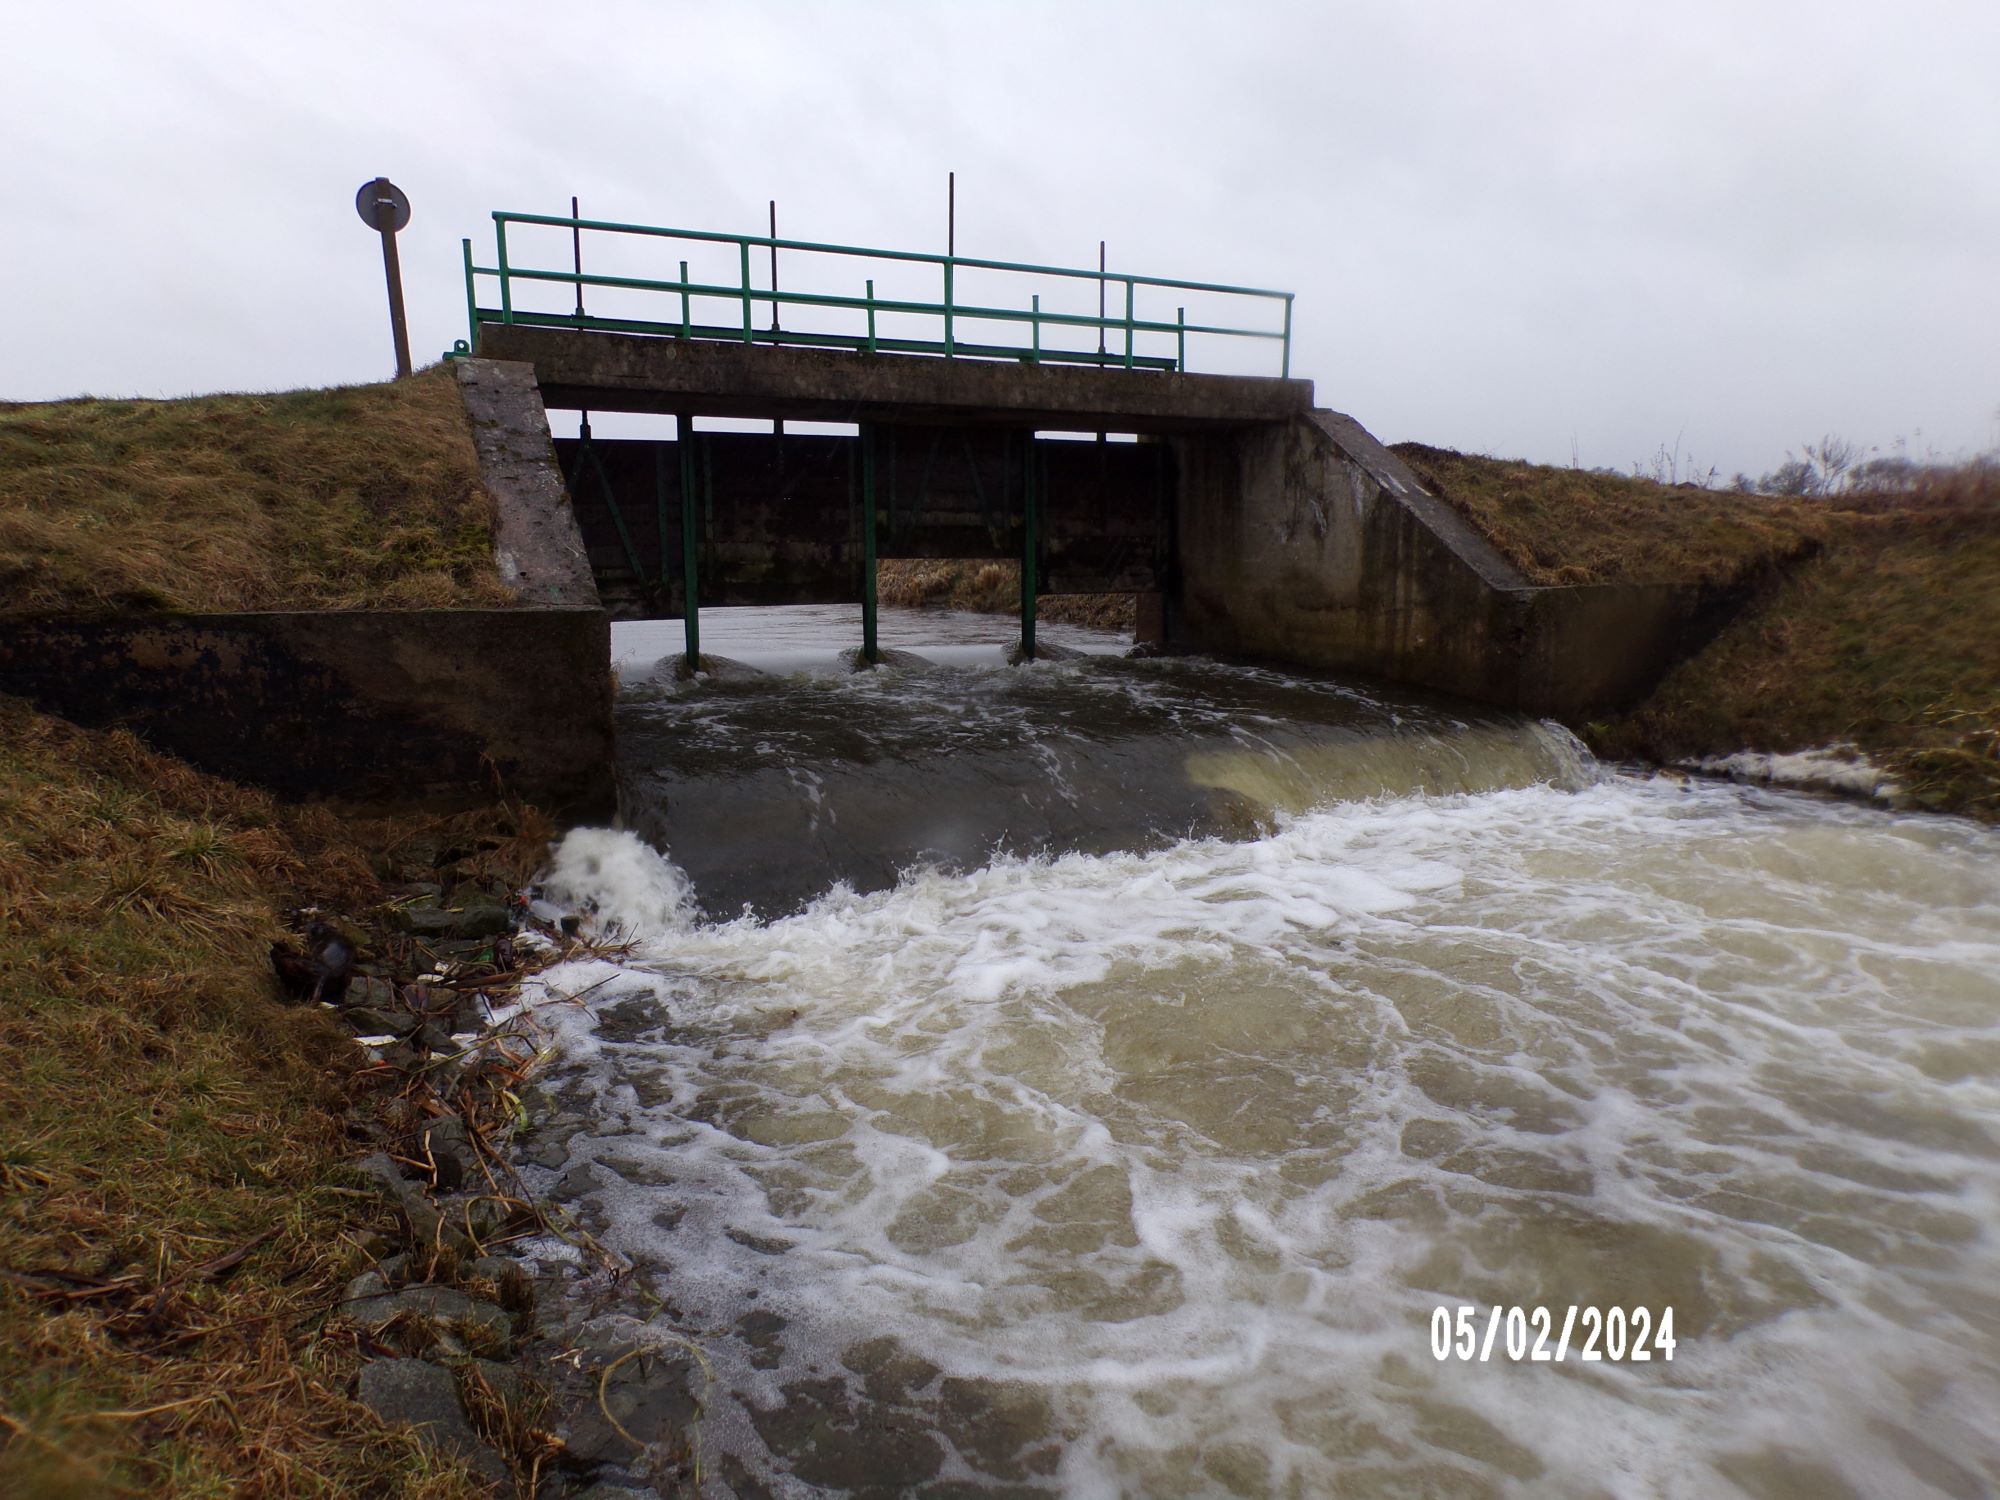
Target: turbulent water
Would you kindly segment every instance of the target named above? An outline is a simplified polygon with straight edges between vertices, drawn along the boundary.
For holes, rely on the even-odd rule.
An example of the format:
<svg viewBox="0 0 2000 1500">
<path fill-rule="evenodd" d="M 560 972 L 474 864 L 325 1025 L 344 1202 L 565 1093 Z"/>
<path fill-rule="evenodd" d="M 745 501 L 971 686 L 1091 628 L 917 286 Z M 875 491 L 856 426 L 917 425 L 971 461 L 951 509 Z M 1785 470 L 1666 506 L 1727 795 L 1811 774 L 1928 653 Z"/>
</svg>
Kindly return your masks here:
<svg viewBox="0 0 2000 1500">
<path fill-rule="evenodd" d="M 547 890 L 635 937 L 634 959 L 551 970 L 542 1018 L 558 1033 L 552 1085 L 591 1119 L 547 1174 L 697 1335 L 714 1372 L 700 1435 L 715 1484 L 754 1478 L 781 1494 L 878 1484 L 1098 1495 L 1990 1495 L 2000 1480 L 2000 833 L 1968 824 L 1730 785 L 1632 776 L 1600 769 L 1560 730 L 1214 663 L 1112 660 L 807 673 L 668 684 L 627 663 L 626 790 L 646 835 L 583 830 L 562 847 Z M 1671 1362 L 1436 1360 L 1430 1324 L 1438 1306 L 1520 1306 L 1673 1309 Z"/>
</svg>

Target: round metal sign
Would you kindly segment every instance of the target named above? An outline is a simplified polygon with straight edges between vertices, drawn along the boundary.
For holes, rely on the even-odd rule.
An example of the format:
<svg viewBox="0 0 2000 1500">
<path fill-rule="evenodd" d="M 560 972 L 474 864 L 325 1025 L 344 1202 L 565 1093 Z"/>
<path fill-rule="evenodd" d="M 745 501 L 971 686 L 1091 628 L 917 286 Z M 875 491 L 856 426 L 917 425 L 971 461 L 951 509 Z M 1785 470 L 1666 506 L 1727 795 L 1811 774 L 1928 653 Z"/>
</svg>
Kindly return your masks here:
<svg viewBox="0 0 2000 1500">
<path fill-rule="evenodd" d="M 403 192 L 385 178 L 377 178 L 364 183 L 356 195 L 356 209 L 363 222 L 373 229 L 379 228 L 378 202 L 386 202 L 391 208 L 390 228 L 398 233 L 410 223 L 411 211 L 409 201 Z"/>
</svg>

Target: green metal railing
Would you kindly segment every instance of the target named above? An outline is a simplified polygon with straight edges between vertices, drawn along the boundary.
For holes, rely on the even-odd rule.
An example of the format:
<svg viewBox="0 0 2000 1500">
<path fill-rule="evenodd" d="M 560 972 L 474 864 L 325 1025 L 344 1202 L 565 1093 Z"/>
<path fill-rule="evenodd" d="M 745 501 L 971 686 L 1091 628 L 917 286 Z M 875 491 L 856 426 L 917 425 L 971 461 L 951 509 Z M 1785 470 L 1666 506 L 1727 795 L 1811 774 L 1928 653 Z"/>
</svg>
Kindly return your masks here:
<svg viewBox="0 0 2000 1500">
<path fill-rule="evenodd" d="M 664 228 L 550 215 L 495 212 L 495 264 L 475 265 L 471 239 L 462 241 L 469 330 L 468 349 L 478 349 L 480 325 L 492 323 L 590 329 L 776 345 L 1172 371 L 1186 371 L 1189 335 L 1279 342 L 1281 374 L 1288 377 L 1294 293 L 1094 269 L 1082 270 L 920 252 L 880 250 L 771 237 Z M 930 302 L 878 297 L 871 277 L 860 297 L 777 290 L 752 283 L 752 249 L 776 252 L 934 266 L 942 272 L 942 301 Z M 737 284 L 691 281 L 683 259 L 677 281 L 583 271 L 582 237 L 585 233 L 665 239 L 737 247 Z M 1098 282 L 1101 293 L 1123 286 L 1123 314 L 1075 314 L 1043 310 L 1038 292 L 1025 308 L 963 303 L 955 297 L 955 274 L 965 270 Z M 1184 305 L 1171 322 L 1136 315 L 1141 288 L 1281 304 L 1281 327 L 1242 327 L 1188 322 Z M 523 266 L 509 258 L 509 225 L 569 229 L 576 252 L 568 270 Z M 678 318 L 601 317 L 583 311 L 585 287 L 664 294 L 678 299 Z M 828 309 L 864 315 L 861 329 L 852 333 L 780 329 L 783 307 Z M 570 285 L 576 292 L 575 312 L 550 313 L 515 307 L 517 283 Z M 1026 324 L 1027 344 L 968 341 L 957 336 L 960 322 Z M 879 335 L 878 314 L 916 315 L 941 321 L 941 338 Z M 1096 351 L 1044 346 L 1043 329 L 1098 331 Z M 721 303 L 731 308 L 727 324 L 697 320 L 697 305 Z M 1142 338 L 1173 336 L 1173 355 L 1142 352 Z M 483 306 L 478 298 L 482 277 L 497 281 L 498 307 Z M 772 327 L 755 327 L 758 304 L 770 307 Z"/>
</svg>

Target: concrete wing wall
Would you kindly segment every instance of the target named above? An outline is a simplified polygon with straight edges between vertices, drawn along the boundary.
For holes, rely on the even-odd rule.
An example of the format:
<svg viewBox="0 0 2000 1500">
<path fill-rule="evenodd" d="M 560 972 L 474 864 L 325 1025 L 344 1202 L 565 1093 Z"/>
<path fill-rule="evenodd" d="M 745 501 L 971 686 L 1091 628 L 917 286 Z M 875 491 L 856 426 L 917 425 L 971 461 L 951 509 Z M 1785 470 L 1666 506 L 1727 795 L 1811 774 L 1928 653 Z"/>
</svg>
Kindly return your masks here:
<svg viewBox="0 0 2000 1500">
<path fill-rule="evenodd" d="M 1179 438 L 1178 592 L 1168 612 L 1168 637 L 1184 645 L 1414 683 L 1525 711 L 1576 717 L 1635 701 L 1730 616 L 1742 596 L 1671 584 L 1616 584 L 1571 588 L 1536 587 L 1354 420 L 1334 412 L 1317 411 L 1232 434 Z"/>
</svg>

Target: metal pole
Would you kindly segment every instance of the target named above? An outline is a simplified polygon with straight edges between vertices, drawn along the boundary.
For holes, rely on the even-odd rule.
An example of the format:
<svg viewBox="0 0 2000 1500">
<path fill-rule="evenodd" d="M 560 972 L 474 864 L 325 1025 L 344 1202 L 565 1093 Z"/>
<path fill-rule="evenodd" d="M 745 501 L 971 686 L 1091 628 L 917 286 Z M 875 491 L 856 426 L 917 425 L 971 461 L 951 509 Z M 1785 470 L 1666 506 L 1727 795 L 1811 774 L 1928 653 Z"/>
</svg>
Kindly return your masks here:
<svg viewBox="0 0 2000 1500">
<path fill-rule="evenodd" d="M 680 278 L 682 294 L 682 315 L 681 338 L 684 340 L 690 337 L 690 300 L 688 272 L 688 262 L 684 259 L 680 263 Z"/>
<path fill-rule="evenodd" d="M 684 414 L 677 418 L 681 481 L 681 522 L 683 561 L 683 611 L 686 661 L 691 673 L 700 671 L 698 604 L 698 575 L 694 489 L 693 427 L 691 417 Z"/>
<path fill-rule="evenodd" d="M 1036 618 L 1038 535 L 1037 512 L 1038 499 L 1034 437 L 1031 430 L 1026 437 L 1027 452 L 1024 477 L 1024 539 L 1021 566 L 1020 622 L 1021 628 L 1021 653 L 1024 660 L 1034 661 L 1036 653 Z"/>
<path fill-rule="evenodd" d="M 410 356 L 394 218 L 395 210 L 388 179 L 379 177 L 375 181 L 376 195 L 376 223 L 381 236 L 398 379 L 409 376 L 413 368 Z"/>
<path fill-rule="evenodd" d="M 952 262 L 955 257 L 955 171 L 948 173 L 948 218 L 947 257 L 944 269 L 944 312 L 946 355 L 951 358 L 954 353 L 953 321 L 953 269 Z"/>
<path fill-rule="evenodd" d="M 770 236 L 773 242 L 770 248 L 770 266 L 771 286 L 773 295 L 771 328 L 774 333 L 778 332 L 780 327 L 777 295 L 779 287 L 778 276 L 778 259 L 776 242 L 777 230 L 775 210 L 775 200 L 770 200 Z"/>
<path fill-rule="evenodd" d="M 583 284 L 581 278 L 580 228 L 579 199 L 573 194 L 571 202 L 572 214 L 573 263 L 575 276 L 575 315 L 580 328 L 584 315 Z M 588 409 L 581 410 L 581 420 L 586 431 L 588 426 Z M 665 570 L 663 552 L 662 563 L 662 575 Z"/>
<path fill-rule="evenodd" d="M 1099 288 L 1099 356 L 1106 354 L 1105 318 L 1106 314 L 1105 275 L 1106 269 L 1106 241 L 1100 240 Z"/>
<path fill-rule="evenodd" d="M 867 349 L 870 354 L 876 353 L 876 318 L 874 281 L 871 277 L 866 283 L 867 295 Z"/>
<path fill-rule="evenodd" d="M 476 355 L 478 339 L 478 310 L 471 238 L 463 238 L 462 247 L 467 300 L 468 324 L 468 349 Z"/>
<path fill-rule="evenodd" d="M 861 458 L 861 488 L 864 578 L 862 600 L 863 660 L 871 666 L 879 662 L 878 633 L 876 452 L 874 424 L 868 423 L 860 426 Z"/>
</svg>

